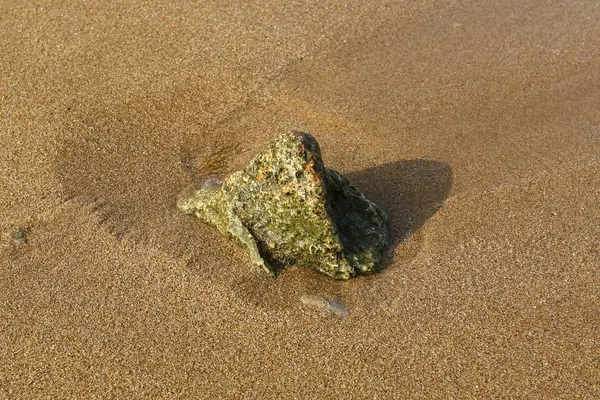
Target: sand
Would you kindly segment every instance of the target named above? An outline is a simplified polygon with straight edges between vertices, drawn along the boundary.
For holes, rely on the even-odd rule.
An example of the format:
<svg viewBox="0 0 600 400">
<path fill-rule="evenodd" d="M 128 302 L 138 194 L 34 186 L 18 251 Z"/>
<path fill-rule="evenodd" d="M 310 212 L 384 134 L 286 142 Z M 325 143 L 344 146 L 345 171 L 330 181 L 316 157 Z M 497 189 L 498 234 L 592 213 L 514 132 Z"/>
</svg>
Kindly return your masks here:
<svg viewBox="0 0 600 400">
<path fill-rule="evenodd" d="M 261 6 L 220 2 L 4 1 L 0 10 L 0 399 L 271 398 L 275 399 L 378 398 L 600 398 L 600 2 L 520 1 L 270 2 Z M 308 270 L 288 268 L 275 281 L 250 262 L 239 246 L 175 208 L 176 196 L 205 175 L 238 170 L 280 132 L 290 129 L 309 130 L 320 142 L 326 165 L 342 172 L 391 215 L 391 244 L 382 273 L 341 283 Z"/>
</svg>

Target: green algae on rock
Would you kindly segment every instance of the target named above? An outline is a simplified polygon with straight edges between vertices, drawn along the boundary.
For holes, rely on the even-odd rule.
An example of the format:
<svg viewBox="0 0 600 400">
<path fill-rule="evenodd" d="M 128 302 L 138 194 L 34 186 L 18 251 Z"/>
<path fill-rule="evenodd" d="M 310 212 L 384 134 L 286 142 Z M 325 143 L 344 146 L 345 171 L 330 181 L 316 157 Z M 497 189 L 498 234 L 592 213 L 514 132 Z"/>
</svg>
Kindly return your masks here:
<svg viewBox="0 0 600 400">
<path fill-rule="evenodd" d="M 310 134 L 299 132 L 290 132 L 282 135 L 255 157 L 245 169 L 233 173 L 219 185 L 206 185 L 191 196 L 180 200 L 178 205 L 183 211 L 217 227 L 222 233 L 232 236 L 246 248 L 252 262 L 260 266 L 273 275 L 281 268 L 294 265 L 311 268 L 337 279 L 347 279 L 377 271 L 383 249 L 387 242 L 386 215 L 380 208 L 366 198 L 338 172 L 325 168 L 317 141 Z"/>
</svg>

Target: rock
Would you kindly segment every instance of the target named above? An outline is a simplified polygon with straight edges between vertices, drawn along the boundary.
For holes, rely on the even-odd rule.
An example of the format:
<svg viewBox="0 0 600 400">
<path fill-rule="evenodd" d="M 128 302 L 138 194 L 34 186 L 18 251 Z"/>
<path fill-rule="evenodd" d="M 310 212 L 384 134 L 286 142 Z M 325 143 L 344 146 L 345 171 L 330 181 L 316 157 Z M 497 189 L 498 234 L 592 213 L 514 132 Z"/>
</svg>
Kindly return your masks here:
<svg viewBox="0 0 600 400">
<path fill-rule="evenodd" d="M 308 133 L 290 132 L 282 135 L 255 157 L 245 169 L 233 173 L 220 185 L 202 187 L 194 194 L 177 202 L 180 209 L 217 227 L 222 233 L 232 236 L 244 246 L 253 262 L 274 275 L 283 267 L 294 265 L 311 268 L 337 279 L 347 279 L 374 272 L 378 269 L 382 251 L 387 242 L 386 215 L 380 208 L 366 198 L 338 172 L 325 168 L 317 141 Z"/>
</svg>

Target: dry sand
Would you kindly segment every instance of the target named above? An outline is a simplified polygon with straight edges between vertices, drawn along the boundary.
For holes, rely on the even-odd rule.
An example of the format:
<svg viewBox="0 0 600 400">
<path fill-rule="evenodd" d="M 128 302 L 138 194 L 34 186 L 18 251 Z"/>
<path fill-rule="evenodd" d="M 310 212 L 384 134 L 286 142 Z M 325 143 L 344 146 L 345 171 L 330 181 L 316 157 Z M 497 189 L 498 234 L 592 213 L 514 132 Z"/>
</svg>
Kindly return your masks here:
<svg viewBox="0 0 600 400">
<path fill-rule="evenodd" d="M 600 398 L 600 1 L 570 1 L 537 0 L 301 2 L 274 1 L 262 6 L 211 1 L 3 1 L 0 9 L 0 399 L 182 398 L 531 398 Z M 210 228 L 174 209 L 176 195 L 207 173 L 225 173 L 240 168 L 270 140 L 285 129 L 304 129 L 319 138 L 327 166 L 340 170 L 390 213 L 392 242 L 382 274 L 339 283 L 307 270 L 289 268 L 275 281 L 251 264 L 239 247 Z"/>
</svg>

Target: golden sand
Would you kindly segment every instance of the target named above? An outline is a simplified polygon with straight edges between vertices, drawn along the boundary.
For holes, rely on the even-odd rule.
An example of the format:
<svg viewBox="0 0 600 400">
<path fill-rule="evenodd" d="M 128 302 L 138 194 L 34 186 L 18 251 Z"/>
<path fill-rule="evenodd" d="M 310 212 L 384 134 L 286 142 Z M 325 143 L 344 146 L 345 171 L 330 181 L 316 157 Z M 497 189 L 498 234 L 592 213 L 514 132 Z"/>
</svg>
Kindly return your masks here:
<svg viewBox="0 0 600 400">
<path fill-rule="evenodd" d="M 0 8 L 0 399 L 173 398 L 591 398 L 600 398 L 600 2 L 590 1 L 368 2 L 270 2 L 266 6 L 219 2 L 5 1 Z M 238 170 L 269 141 L 288 128 L 310 131 L 320 142 L 326 165 L 342 172 L 390 214 L 392 242 L 383 273 L 346 282 L 334 281 L 308 270 L 289 268 L 276 281 L 251 264 L 239 246 L 175 208 L 177 196 L 204 176 Z"/>
</svg>

